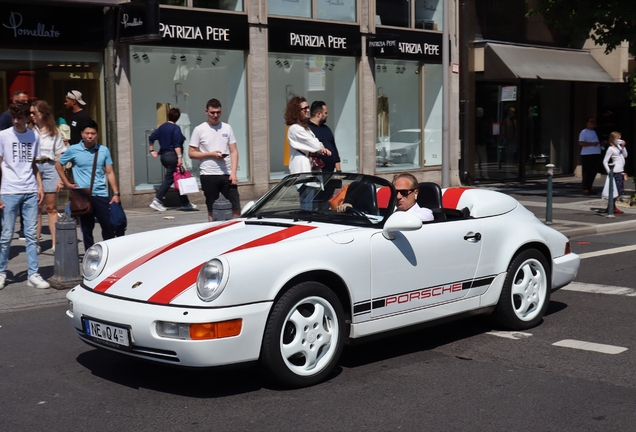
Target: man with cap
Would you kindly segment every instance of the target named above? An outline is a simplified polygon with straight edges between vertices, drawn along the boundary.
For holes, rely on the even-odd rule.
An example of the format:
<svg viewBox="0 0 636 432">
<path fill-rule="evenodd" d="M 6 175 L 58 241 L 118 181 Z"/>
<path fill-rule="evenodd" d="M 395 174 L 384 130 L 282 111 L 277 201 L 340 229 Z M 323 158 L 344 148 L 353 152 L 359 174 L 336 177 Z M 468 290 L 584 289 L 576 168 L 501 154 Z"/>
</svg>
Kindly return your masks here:
<svg viewBox="0 0 636 432">
<path fill-rule="evenodd" d="M 78 144 L 82 139 L 81 132 L 87 124 L 94 122 L 90 115 L 81 107 L 87 104 L 82 100 L 82 93 L 76 90 L 72 90 L 66 94 L 64 103 L 65 107 L 72 112 L 71 122 L 70 126 L 71 130 L 71 136 L 68 144 Z"/>
</svg>

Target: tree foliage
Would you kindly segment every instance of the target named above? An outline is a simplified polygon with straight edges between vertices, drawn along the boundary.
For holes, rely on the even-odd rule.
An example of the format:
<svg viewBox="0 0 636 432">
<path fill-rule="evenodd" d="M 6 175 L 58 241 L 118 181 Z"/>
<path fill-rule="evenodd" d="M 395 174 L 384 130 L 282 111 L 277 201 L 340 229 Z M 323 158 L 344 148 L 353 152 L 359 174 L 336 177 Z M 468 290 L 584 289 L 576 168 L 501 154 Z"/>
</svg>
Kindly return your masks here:
<svg viewBox="0 0 636 432">
<path fill-rule="evenodd" d="M 624 41 L 630 42 L 630 50 L 635 53 L 636 45 L 636 0 L 537 0 L 537 6 L 531 10 L 529 14 L 541 14 L 548 25 L 557 29 L 574 40 L 590 38 L 598 45 L 605 45 L 605 52 L 609 53 L 619 46 Z"/>
<path fill-rule="evenodd" d="M 558 30 L 572 41 L 590 38 L 598 45 L 604 45 L 606 54 L 611 52 L 618 47 L 625 41 L 630 43 L 629 49 L 632 54 L 636 54 L 636 0 L 537 0 L 537 6 L 530 10 L 529 14 L 534 15 L 538 14 L 542 15 L 546 24 Z M 629 77 L 629 96 L 632 106 L 636 106 L 636 73 L 632 72 Z"/>
</svg>

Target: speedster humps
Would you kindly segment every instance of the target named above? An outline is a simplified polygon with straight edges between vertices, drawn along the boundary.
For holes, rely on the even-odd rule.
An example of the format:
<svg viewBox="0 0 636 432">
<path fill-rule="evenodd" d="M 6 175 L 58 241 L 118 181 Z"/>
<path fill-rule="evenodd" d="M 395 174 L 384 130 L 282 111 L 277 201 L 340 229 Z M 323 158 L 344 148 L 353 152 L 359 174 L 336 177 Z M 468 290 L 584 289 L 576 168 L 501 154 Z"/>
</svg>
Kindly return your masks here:
<svg viewBox="0 0 636 432">
<path fill-rule="evenodd" d="M 571 252 L 567 238 L 541 222 L 513 198 L 496 192 L 470 188 L 449 188 L 442 191 L 435 183 L 420 183 L 419 203 L 432 209 L 436 220 L 424 223 L 407 212 L 395 211 L 396 189 L 385 179 L 359 174 L 311 173 L 287 176 L 256 203 L 247 203 L 240 218 L 223 222 L 197 224 L 141 233 L 97 243 L 84 254 L 82 283 L 68 292 L 68 317 L 78 336 L 90 345 L 157 362 L 193 367 L 204 367 L 259 362 L 268 377 L 288 387 L 310 386 L 327 378 L 337 364 L 344 343 L 469 313 L 491 313 L 508 329 L 527 329 L 539 324 L 547 308 L 551 293 L 575 279 L 580 258 Z"/>
</svg>

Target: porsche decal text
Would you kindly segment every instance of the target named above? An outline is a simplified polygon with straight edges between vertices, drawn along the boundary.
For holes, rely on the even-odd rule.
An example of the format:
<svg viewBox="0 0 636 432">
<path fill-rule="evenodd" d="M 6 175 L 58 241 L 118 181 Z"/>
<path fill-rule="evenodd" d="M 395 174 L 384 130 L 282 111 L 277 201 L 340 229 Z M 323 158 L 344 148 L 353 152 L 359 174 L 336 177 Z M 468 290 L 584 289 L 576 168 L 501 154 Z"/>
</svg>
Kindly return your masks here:
<svg viewBox="0 0 636 432">
<path fill-rule="evenodd" d="M 447 286 L 441 286 L 419 290 L 394 296 L 387 297 L 385 305 L 388 306 L 392 304 L 403 304 L 411 301 L 435 297 L 449 293 L 460 292 L 462 289 L 462 283 L 455 283 Z"/>
</svg>

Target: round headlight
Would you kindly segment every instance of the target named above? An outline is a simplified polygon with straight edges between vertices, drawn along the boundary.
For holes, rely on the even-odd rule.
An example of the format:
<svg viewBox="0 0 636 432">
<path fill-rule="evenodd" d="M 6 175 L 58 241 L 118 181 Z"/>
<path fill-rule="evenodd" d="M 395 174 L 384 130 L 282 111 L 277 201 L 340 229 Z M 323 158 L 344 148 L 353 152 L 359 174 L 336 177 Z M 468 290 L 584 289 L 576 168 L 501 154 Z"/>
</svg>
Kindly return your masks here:
<svg viewBox="0 0 636 432">
<path fill-rule="evenodd" d="M 221 294 L 223 286 L 222 282 L 223 282 L 224 269 L 223 264 L 219 259 L 214 259 L 207 262 L 200 270 L 197 280 L 197 292 L 202 301 L 211 301 L 218 297 Z"/>
<path fill-rule="evenodd" d="M 101 272 L 104 267 L 105 261 L 105 252 L 103 246 L 100 244 L 95 244 L 86 251 L 83 260 L 82 264 L 83 274 L 86 279 L 91 280 L 97 277 Z"/>
</svg>

